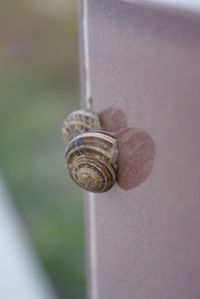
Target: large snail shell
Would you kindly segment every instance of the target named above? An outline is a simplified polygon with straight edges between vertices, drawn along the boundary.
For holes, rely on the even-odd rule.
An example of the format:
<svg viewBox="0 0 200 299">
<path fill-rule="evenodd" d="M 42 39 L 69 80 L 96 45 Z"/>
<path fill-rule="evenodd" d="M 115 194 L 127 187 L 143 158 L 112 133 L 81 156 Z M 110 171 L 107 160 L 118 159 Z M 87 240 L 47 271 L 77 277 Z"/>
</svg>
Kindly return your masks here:
<svg viewBox="0 0 200 299">
<path fill-rule="evenodd" d="M 64 121 L 62 132 L 64 138 L 67 143 L 75 137 L 81 133 L 87 132 L 88 131 L 97 130 L 101 129 L 98 115 L 90 111 L 81 110 L 77 110 L 68 115 Z"/>
<path fill-rule="evenodd" d="M 72 140 L 68 146 L 66 150 L 65 157 L 65 163 L 70 175 L 75 182 L 82 188 L 91 192 L 104 192 L 110 189 L 114 184 L 116 180 L 116 171 L 115 167 L 117 158 L 117 144 L 116 140 L 113 136 L 108 134 L 104 132 L 88 132 L 79 135 Z"/>
</svg>

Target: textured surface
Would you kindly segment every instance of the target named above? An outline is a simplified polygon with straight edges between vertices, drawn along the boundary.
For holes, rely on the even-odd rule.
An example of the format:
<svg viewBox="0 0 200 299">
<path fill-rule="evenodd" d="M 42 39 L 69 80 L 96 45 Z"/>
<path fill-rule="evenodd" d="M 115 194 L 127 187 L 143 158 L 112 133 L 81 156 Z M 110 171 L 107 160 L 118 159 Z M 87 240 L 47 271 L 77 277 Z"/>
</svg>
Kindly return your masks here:
<svg viewBox="0 0 200 299">
<path fill-rule="evenodd" d="M 129 128 L 127 125 L 127 120 L 125 115 L 122 110 L 118 110 L 110 108 L 99 113 L 101 124 L 104 129 L 105 130 L 114 134 L 117 139 L 118 150 L 117 171 L 117 182 L 119 186 L 123 189 L 128 190 L 132 189 L 138 186 L 142 183 L 148 178 L 151 173 L 153 169 L 155 157 L 155 145 L 153 140 L 151 136 L 146 132 L 140 129 L 136 128 Z"/>
<path fill-rule="evenodd" d="M 134 188 L 138 186 L 142 183 L 148 178 L 151 173 L 153 169 L 155 156 L 155 146 L 153 141 L 150 135 L 140 129 L 132 128 L 123 129 L 114 133 L 118 141 L 118 176 L 117 181 L 119 185 L 122 189 L 129 190 Z"/>
<path fill-rule="evenodd" d="M 108 0 L 97 1 L 89 0 L 88 5 L 91 88 L 94 110 L 98 112 L 111 108 L 122 109 L 127 118 L 128 126 L 140 128 L 149 133 L 155 142 L 156 156 L 153 172 L 145 182 L 138 187 L 130 191 L 121 190 L 117 185 L 110 191 L 102 195 L 96 195 L 94 200 L 95 210 L 97 261 L 97 291 L 99 299 L 189 299 L 200 299 L 200 262 L 199 258 L 200 246 L 200 203 L 199 199 L 200 189 L 199 179 L 200 175 L 200 143 L 199 139 L 200 113 L 200 58 L 200 25 L 197 19 L 163 12 L 131 4 Z M 88 215 L 90 199 L 86 203 L 86 218 Z M 90 275 L 89 286 L 93 285 L 94 277 Z M 88 253 L 89 269 L 91 269 L 92 261 Z M 90 243 L 90 231 L 88 226 L 87 235 Z"/>
<path fill-rule="evenodd" d="M 127 127 L 127 121 L 126 116 L 122 110 L 118 109 L 109 108 L 109 109 L 104 110 L 99 113 L 99 116 L 101 124 L 105 131 L 111 132 L 115 132 L 116 131 Z"/>
</svg>

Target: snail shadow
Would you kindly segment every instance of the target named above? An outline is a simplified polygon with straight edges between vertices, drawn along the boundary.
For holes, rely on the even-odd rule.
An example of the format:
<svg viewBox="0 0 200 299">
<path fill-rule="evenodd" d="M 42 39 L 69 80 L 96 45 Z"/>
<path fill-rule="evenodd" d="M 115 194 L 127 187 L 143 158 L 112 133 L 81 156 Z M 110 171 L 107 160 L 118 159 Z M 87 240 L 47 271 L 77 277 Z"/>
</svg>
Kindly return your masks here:
<svg viewBox="0 0 200 299">
<path fill-rule="evenodd" d="M 127 118 L 124 112 L 119 109 L 109 108 L 99 113 L 100 122 L 103 129 L 113 134 L 117 138 L 118 148 L 117 173 L 117 182 L 119 186 L 123 189 L 128 190 L 132 189 L 138 186 L 148 179 L 153 169 L 155 158 L 155 144 L 153 139 L 148 133 L 141 129 L 137 128 L 128 128 Z"/>
</svg>

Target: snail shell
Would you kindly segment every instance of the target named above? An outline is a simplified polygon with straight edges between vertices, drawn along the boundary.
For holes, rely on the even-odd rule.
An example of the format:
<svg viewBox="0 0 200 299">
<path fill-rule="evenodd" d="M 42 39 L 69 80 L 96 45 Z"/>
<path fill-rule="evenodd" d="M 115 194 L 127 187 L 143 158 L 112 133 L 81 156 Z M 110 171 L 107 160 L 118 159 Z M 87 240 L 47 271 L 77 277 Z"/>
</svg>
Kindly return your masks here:
<svg viewBox="0 0 200 299">
<path fill-rule="evenodd" d="M 87 132 L 88 131 L 97 130 L 101 129 L 101 128 L 98 115 L 90 111 L 84 110 L 78 110 L 71 113 L 65 118 L 62 131 L 64 139 L 68 143 L 75 137 L 81 133 Z"/>
<path fill-rule="evenodd" d="M 117 142 L 115 138 L 111 135 L 105 132 L 101 131 L 97 132 L 89 132 L 83 133 L 76 137 L 71 141 L 67 147 L 65 155 L 65 160 L 66 166 L 72 179 L 81 187 L 87 191 L 100 193 L 109 190 L 114 184 L 116 180 L 116 172 L 117 150 Z"/>
</svg>

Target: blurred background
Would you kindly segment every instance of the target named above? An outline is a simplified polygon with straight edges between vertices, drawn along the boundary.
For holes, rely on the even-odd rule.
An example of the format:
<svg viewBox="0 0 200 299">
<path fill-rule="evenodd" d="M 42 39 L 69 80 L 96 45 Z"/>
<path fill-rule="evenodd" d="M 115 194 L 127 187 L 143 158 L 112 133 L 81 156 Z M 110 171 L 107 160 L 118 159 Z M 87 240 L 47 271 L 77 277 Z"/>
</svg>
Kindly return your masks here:
<svg viewBox="0 0 200 299">
<path fill-rule="evenodd" d="M 57 298 L 85 298 L 85 263 L 83 206 L 82 193 L 65 173 L 64 164 L 64 155 L 65 145 L 62 138 L 61 131 L 62 123 L 65 115 L 79 107 L 78 41 L 76 0 L 10 0 L 1 2 L 0 8 L 0 172 L 6 184 L 17 211 L 21 217 L 43 269 L 55 291 Z M 6 232 L 6 227 L 2 228 Z"/>
</svg>

